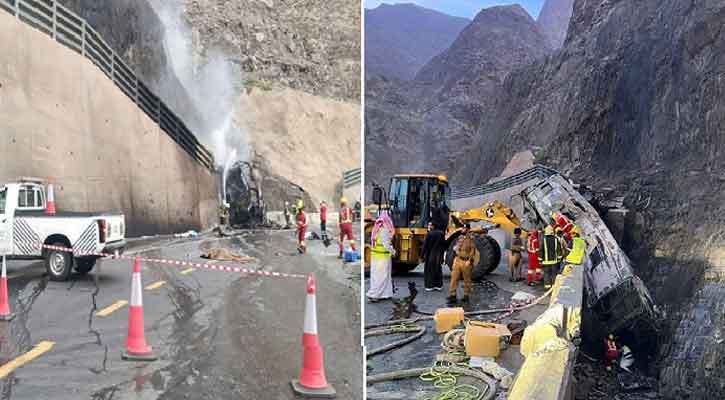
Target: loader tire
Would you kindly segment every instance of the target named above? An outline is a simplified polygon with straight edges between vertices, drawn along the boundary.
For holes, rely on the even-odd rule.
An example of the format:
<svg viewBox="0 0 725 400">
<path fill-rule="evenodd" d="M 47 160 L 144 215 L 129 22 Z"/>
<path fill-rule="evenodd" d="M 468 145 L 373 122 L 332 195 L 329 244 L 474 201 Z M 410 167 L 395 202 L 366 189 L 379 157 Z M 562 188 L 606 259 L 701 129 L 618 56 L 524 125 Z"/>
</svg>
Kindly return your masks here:
<svg viewBox="0 0 725 400">
<path fill-rule="evenodd" d="M 486 235 L 477 237 L 476 245 L 480 255 L 480 259 L 477 265 L 478 269 L 474 267 L 473 278 L 476 282 L 482 280 L 484 276 L 490 274 L 498 267 L 501 260 L 501 249 L 497 241 L 493 237 Z"/>
<path fill-rule="evenodd" d="M 501 260 L 501 249 L 495 239 L 487 235 L 476 235 L 475 239 L 475 243 L 479 256 L 474 262 L 472 277 L 475 282 L 481 281 L 487 275 L 495 270 L 498 266 Z M 452 240 L 445 255 L 445 262 L 451 270 L 455 254 L 453 250 L 456 240 Z"/>
</svg>

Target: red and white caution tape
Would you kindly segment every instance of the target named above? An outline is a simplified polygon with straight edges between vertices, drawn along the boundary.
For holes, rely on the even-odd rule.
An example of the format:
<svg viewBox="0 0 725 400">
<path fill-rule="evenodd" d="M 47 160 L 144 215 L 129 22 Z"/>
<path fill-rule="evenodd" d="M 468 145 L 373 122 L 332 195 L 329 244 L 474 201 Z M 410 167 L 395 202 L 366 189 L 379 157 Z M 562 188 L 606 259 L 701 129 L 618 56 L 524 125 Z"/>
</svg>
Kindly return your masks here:
<svg viewBox="0 0 725 400">
<path fill-rule="evenodd" d="M 47 245 L 41 245 L 38 247 L 42 248 L 60 251 L 67 252 L 72 252 L 76 257 L 83 256 L 92 256 L 104 257 L 124 258 L 118 255 L 118 257 L 113 254 L 98 252 L 83 252 L 61 246 Z M 33 246 L 37 246 L 37 244 L 32 244 Z"/>
<path fill-rule="evenodd" d="M 215 264 L 197 263 L 177 260 L 137 257 L 142 261 L 149 263 L 153 263 L 180 266 L 185 266 L 198 269 L 205 269 L 225 272 L 240 273 L 266 277 L 295 278 L 307 279 L 307 275 L 299 274 L 293 274 L 238 267 Z M 42 248 L 59 251 L 73 253 L 75 257 L 82 256 L 95 256 L 105 258 L 134 260 L 137 256 L 125 255 L 118 255 L 100 252 L 79 252 L 67 247 L 50 245 L 40 245 Z M 254 257 L 247 260 L 239 261 L 234 261 L 239 263 L 246 262 L 254 262 Z M 39 246 L 35 242 L 32 246 Z"/>
<path fill-rule="evenodd" d="M 259 276 L 270 277 L 299 278 L 307 279 L 307 275 L 297 274 L 292 274 L 277 272 L 273 272 L 247 268 L 236 267 L 214 264 L 197 263 L 175 260 L 145 258 L 141 257 L 140 260 L 146 262 L 182 266 L 186 266 L 199 269 L 207 269 L 219 271 L 250 274 Z"/>
</svg>

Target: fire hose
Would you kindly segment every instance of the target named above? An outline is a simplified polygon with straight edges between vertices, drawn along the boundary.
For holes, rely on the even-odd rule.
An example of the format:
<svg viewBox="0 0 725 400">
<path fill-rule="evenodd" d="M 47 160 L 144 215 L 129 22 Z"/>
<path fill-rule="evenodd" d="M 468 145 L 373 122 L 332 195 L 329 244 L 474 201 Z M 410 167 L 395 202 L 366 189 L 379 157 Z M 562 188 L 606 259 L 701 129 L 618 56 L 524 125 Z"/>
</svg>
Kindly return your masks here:
<svg viewBox="0 0 725 400">
<path fill-rule="evenodd" d="M 550 289 L 538 298 L 525 305 L 519 306 L 514 306 L 507 308 L 483 310 L 465 312 L 464 316 L 468 317 L 491 314 L 504 313 L 511 313 L 524 310 L 532 307 L 538 304 L 552 293 L 553 289 Z M 429 321 L 434 319 L 434 316 L 421 316 L 421 317 L 405 319 L 393 320 L 381 323 L 366 325 L 364 329 L 370 329 L 394 326 L 404 324 L 414 324 L 423 321 Z"/>
<path fill-rule="evenodd" d="M 367 352 L 366 357 L 368 358 L 378 354 L 383 353 L 396 348 L 401 347 L 416 340 L 424 335 L 426 331 L 425 327 L 413 324 L 398 324 L 384 329 L 380 329 L 368 332 L 365 332 L 365 338 L 375 336 L 379 336 L 392 334 L 409 333 L 415 332 L 416 334 Z"/>
</svg>

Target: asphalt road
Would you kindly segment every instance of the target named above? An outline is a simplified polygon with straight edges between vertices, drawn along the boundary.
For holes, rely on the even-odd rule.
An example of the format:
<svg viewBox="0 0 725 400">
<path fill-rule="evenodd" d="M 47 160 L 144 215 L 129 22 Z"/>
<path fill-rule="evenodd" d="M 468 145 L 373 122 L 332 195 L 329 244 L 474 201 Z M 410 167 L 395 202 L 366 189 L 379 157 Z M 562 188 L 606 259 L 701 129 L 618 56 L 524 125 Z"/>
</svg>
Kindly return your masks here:
<svg viewBox="0 0 725 400">
<path fill-rule="evenodd" d="M 387 301 L 372 303 L 366 300 L 365 309 L 365 324 L 369 325 L 406 317 L 406 307 L 400 307 L 401 300 L 409 296 L 408 282 L 415 283 L 418 293 L 414 301 L 415 306 L 420 313 L 411 314 L 411 318 L 434 313 L 438 308 L 448 307 L 446 303 L 447 292 L 450 279 L 450 269 L 443 265 L 444 291 L 425 292 L 422 265 L 409 273 L 392 277 L 397 291 L 394 295 L 394 301 Z M 367 376 L 405 369 L 430 367 L 434 364 L 436 355 L 442 352 L 441 343 L 443 335 L 436 334 L 434 321 L 422 321 L 417 323 L 427 328 L 425 335 L 413 342 L 396 349 L 367 358 Z M 528 287 L 525 282 L 512 283 L 508 281 L 508 259 L 505 250 L 501 262 L 496 270 L 487 276 L 485 280 L 475 284 L 469 304 L 457 304 L 467 311 L 473 311 L 504 308 L 509 305 L 511 296 L 518 291 L 524 291 L 539 296 L 544 292 L 543 287 Z M 424 399 L 433 397 L 440 392 L 429 384 L 418 379 L 407 379 L 398 381 L 384 382 L 367 387 L 368 399 Z M 511 346 L 496 361 L 514 373 L 524 361 L 517 346 Z M 502 319 L 500 323 L 505 324 L 515 319 L 531 322 L 546 309 L 546 305 L 539 305 Z M 365 342 L 368 352 L 403 338 L 411 334 L 395 334 L 368 338 Z M 462 377 L 458 383 L 478 385 L 478 380 Z M 498 232 L 493 232 L 496 239 L 503 245 L 503 236 Z M 491 314 L 476 319 L 489 320 L 501 314 Z M 458 287 L 458 298 L 463 297 L 463 281 Z M 369 279 L 365 278 L 365 290 L 369 289 Z M 522 269 L 525 275 L 527 266 L 523 264 Z"/>
<path fill-rule="evenodd" d="M 270 278 L 206 270 L 188 271 L 187 267 L 143 263 L 143 287 L 162 281 L 166 282 L 143 291 L 146 337 L 160 360 L 148 363 L 127 362 L 121 359 L 127 329 L 128 305 L 104 317 L 96 315 L 98 311 L 119 301 L 130 301 L 131 261 L 110 259 L 86 276 L 74 275 L 69 282 L 49 282 L 45 276 L 42 262 L 12 261 L 8 264 L 10 307 L 18 315 L 10 322 L 0 322 L 0 356 L 3 365 L 31 349 L 41 341 L 56 342 L 52 348 L 0 380 L 0 398 L 5 399 L 231 399 L 294 399 L 289 382 L 298 376 L 302 361 L 302 337 L 306 283 L 304 279 Z M 245 266 L 272 271 L 316 274 L 319 335 L 324 350 L 327 377 L 342 399 L 360 398 L 362 391 L 362 354 L 360 344 L 360 286 L 359 263 L 345 265 L 337 259 L 335 247 L 325 249 L 319 241 L 310 241 L 308 255 L 296 254 L 293 231 L 249 231 L 232 238 L 149 239 L 142 243 L 144 256 L 201 262 L 200 252 L 210 246 L 220 246 L 261 260 Z"/>
</svg>

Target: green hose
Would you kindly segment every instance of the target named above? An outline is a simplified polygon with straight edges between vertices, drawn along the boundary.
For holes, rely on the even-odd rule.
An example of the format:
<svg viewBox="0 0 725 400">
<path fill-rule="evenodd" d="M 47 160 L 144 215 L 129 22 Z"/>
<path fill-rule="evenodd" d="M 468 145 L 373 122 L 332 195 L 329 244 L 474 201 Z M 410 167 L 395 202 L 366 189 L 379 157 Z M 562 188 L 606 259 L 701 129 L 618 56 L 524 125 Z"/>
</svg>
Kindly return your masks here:
<svg viewBox="0 0 725 400">
<path fill-rule="evenodd" d="M 484 393 L 476 386 L 465 384 L 457 384 L 457 377 L 462 374 L 453 371 L 453 368 L 458 368 L 462 370 L 470 369 L 465 363 L 436 362 L 433 367 L 420 375 L 422 381 L 431 383 L 437 389 L 443 390 L 439 394 L 428 400 L 480 400 Z"/>
</svg>

